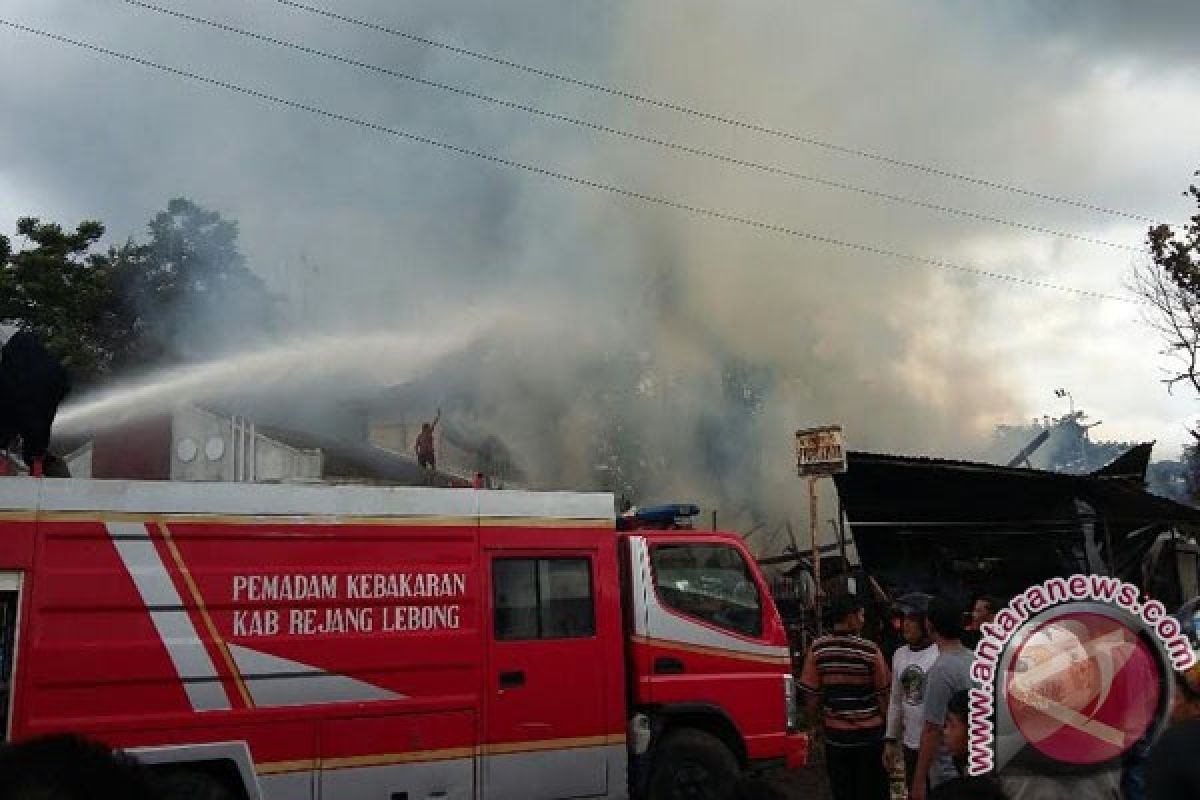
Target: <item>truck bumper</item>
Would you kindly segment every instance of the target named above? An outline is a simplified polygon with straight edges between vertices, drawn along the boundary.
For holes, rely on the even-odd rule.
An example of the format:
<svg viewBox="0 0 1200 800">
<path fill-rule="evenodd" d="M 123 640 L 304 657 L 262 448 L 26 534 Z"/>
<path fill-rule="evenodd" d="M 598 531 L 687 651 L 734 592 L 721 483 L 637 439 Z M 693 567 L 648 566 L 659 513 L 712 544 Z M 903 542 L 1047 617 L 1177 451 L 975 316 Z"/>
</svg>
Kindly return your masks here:
<svg viewBox="0 0 1200 800">
<path fill-rule="evenodd" d="M 785 761 L 787 769 L 798 769 L 807 766 L 810 741 L 809 735 L 804 733 L 788 734 L 786 739 L 785 750 Z"/>
</svg>

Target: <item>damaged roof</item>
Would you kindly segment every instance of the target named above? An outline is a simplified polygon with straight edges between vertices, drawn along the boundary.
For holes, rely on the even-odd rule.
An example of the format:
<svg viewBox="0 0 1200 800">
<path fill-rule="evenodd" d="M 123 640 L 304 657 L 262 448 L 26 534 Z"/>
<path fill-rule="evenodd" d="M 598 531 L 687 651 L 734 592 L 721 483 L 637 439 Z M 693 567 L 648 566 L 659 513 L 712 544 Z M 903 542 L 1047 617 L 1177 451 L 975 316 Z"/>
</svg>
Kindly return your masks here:
<svg viewBox="0 0 1200 800">
<path fill-rule="evenodd" d="M 1145 579 L 1142 561 L 1159 535 L 1168 530 L 1200 529 L 1200 510 L 1148 492 L 1144 483 L 1151 445 L 1137 446 L 1094 473 L 1077 475 L 967 461 L 852 451 L 847 454 L 847 472 L 833 476 L 863 568 L 897 589 L 942 592 L 962 598 L 981 591 L 1005 596 L 1049 577 L 1083 571 L 1112 572 L 1139 583 Z"/>
<path fill-rule="evenodd" d="M 851 451 L 847 454 L 848 470 L 834 477 L 840 497 L 853 522 L 1017 522 L 1024 523 L 1076 518 L 1074 499 L 1084 500 L 1107 519 L 1133 522 L 1137 520 L 1200 524 L 1200 510 L 1148 492 L 1143 486 L 1151 445 L 1138 445 L 1093 474 L 1078 475 L 968 461 Z"/>
</svg>

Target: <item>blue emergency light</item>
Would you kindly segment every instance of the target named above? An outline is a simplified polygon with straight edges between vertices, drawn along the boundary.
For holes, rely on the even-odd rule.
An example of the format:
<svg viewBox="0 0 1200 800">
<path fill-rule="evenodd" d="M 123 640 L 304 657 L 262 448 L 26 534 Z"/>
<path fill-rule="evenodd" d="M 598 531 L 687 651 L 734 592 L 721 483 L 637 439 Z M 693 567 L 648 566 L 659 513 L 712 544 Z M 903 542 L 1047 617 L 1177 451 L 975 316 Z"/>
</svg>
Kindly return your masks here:
<svg viewBox="0 0 1200 800">
<path fill-rule="evenodd" d="M 665 504 L 636 509 L 629 512 L 618 519 L 618 529 L 625 530 L 640 528 L 665 528 L 673 526 L 688 518 L 699 515 L 700 511 L 699 507 L 693 504 Z"/>
</svg>

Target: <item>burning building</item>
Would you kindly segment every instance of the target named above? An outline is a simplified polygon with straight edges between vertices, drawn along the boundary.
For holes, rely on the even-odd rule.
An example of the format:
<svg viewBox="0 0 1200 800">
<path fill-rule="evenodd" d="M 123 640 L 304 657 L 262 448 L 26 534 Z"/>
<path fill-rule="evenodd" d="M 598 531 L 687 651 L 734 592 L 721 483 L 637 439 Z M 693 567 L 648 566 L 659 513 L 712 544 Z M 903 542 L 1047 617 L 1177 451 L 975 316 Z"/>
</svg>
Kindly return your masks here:
<svg viewBox="0 0 1200 800">
<path fill-rule="evenodd" d="M 1075 475 L 973 462 L 850 451 L 847 472 L 834 478 L 863 569 L 878 579 L 893 595 L 913 590 L 944 593 L 964 601 L 977 592 L 1007 597 L 1049 577 L 1077 573 L 1113 574 L 1130 581 L 1173 608 L 1199 592 L 1200 510 L 1148 493 L 1144 485 L 1152 444 L 1144 444 L 1132 449 L 1097 472 Z"/>
</svg>

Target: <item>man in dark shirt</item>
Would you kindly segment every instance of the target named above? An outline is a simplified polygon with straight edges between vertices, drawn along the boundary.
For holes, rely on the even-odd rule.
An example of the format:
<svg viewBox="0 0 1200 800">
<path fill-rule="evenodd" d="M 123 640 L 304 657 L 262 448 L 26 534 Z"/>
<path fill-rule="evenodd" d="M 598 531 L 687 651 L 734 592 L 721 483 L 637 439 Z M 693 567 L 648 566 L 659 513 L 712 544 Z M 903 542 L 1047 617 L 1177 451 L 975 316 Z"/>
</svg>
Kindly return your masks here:
<svg viewBox="0 0 1200 800">
<path fill-rule="evenodd" d="M 834 632 L 814 642 L 805 660 L 800 680 L 801 689 L 805 691 L 809 716 L 815 720 L 820 707 L 824 709 L 825 759 L 834 800 L 888 800 L 888 778 L 883 766 L 884 710 L 887 706 L 890 676 L 884 657 L 876 645 L 860 636 L 865 620 L 864 604 L 851 594 L 833 598 Z"/>
</svg>

